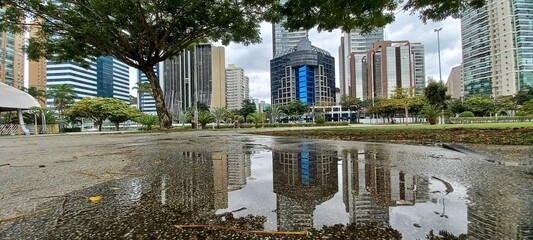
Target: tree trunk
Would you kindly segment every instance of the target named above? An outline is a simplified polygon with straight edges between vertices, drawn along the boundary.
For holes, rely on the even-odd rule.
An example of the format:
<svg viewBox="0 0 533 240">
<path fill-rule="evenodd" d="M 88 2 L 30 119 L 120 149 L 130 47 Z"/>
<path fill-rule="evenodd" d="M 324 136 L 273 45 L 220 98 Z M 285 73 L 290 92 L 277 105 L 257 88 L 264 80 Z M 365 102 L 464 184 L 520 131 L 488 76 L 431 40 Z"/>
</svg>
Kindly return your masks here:
<svg viewBox="0 0 533 240">
<path fill-rule="evenodd" d="M 145 74 L 149 81 L 152 87 L 152 95 L 154 98 L 161 128 L 167 129 L 172 127 L 172 121 L 169 113 L 165 105 L 164 99 L 163 92 L 156 75 L 153 67 L 149 67 L 141 71 Z"/>
<path fill-rule="evenodd" d="M 119 131 L 119 124 L 120 124 L 118 121 L 116 124 L 115 122 L 116 131 Z"/>
</svg>

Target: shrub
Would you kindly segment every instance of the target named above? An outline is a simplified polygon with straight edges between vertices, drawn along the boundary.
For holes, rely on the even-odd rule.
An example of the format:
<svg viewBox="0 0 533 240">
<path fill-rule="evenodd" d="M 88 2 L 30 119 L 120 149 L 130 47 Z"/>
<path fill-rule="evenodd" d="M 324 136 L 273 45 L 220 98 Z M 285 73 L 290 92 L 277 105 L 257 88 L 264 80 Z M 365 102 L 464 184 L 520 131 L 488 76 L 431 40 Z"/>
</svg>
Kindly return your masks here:
<svg viewBox="0 0 533 240">
<path fill-rule="evenodd" d="M 460 117 L 475 117 L 474 113 L 470 111 L 466 111 L 462 112 L 459 116 Z"/>
<path fill-rule="evenodd" d="M 320 115 L 316 115 L 315 118 L 315 124 L 320 125 L 324 125 L 326 121 L 325 115 L 323 114 L 318 114 Z"/>
<path fill-rule="evenodd" d="M 151 130 L 153 125 L 155 125 L 159 123 L 159 120 L 157 116 L 144 113 L 142 114 L 135 120 L 139 123 L 146 126 L 146 130 Z"/>
</svg>

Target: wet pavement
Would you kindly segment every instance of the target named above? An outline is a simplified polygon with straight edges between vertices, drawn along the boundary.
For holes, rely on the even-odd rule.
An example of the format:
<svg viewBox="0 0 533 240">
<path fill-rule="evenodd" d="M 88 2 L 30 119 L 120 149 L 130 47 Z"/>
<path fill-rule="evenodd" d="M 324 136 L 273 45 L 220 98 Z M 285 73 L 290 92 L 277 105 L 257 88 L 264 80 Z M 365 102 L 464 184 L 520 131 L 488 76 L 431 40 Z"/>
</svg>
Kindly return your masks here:
<svg viewBox="0 0 533 240">
<path fill-rule="evenodd" d="M 448 233 L 472 239 L 533 239 L 533 176 L 522 168 L 495 164 L 475 156 L 436 147 L 333 141 L 246 135 L 228 132 L 204 132 L 199 134 L 124 135 L 116 138 L 117 143 L 105 150 L 128 156 L 129 162 L 119 173 L 103 172 L 101 178 L 106 174 L 116 176 L 89 187 L 58 195 L 39 195 L 42 202 L 33 209 L 45 211 L 14 221 L 0 223 L 0 239 L 234 239 L 250 238 L 263 239 L 282 238 L 381 239 L 424 239 L 432 231 L 435 235 Z M 307 231 L 307 235 L 271 235 L 246 233 L 237 229 L 276 232 L 294 232 Z M 87 198 L 101 195 L 103 200 L 94 202 Z M 91 136 L 93 142 L 109 136 Z M 3 170 L 3 174 L 19 174 Z M 110 157 L 102 154 L 100 161 Z"/>
</svg>

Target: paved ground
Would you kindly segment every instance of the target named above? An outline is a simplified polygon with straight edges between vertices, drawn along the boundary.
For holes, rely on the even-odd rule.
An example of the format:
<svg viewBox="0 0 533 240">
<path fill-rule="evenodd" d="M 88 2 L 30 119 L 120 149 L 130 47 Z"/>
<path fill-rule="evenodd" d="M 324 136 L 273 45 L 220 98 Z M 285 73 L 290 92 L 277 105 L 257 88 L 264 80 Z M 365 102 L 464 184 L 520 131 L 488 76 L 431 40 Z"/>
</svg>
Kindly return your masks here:
<svg viewBox="0 0 533 240">
<path fill-rule="evenodd" d="M 231 153 L 237 145 L 249 144 L 262 145 L 263 149 L 277 148 L 298 149 L 298 139 L 275 138 L 241 134 L 249 128 L 238 131 L 217 131 L 183 132 L 152 134 L 85 134 L 22 136 L 8 136 L 0 137 L 0 204 L 0 220 L 40 209 L 51 199 L 42 197 L 62 195 L 102 185 L 101 183 L 124 178 L 140 172 L 156 173 L 162 170 L 153 167 L 172 158 L 176 152 L 222 152 Z M 503 221 L 513 220 L 517 226 L 533 228 L 531 221 L 533 189 L 531 184 L 533 179 L 529 166 L 503 166 L 477 159 L 464 154 L 435 147 L 424 147 L 401 145 L 373 144 L 384 149 L 379 153 L 389 157 L 391 165 L 401 171 L 414 172 L 428 176 L 436 176 L 467 189 L 471 205 L 469 211 L 482 209 L 484 214 L 477 216 L 483 218 L 496 218 Z M 474 150 L 494 157 L 500 155 L 511 155 L 510 159 L 521 157 L 525 161 L 531 161 L 531 149 L 520 146 L 492 146 L 472 145 Z M 315 140 L 316 144 L 341 149 L 364 148 L 366 144 L 346 141 Z M 2 226 L 0 222 L 0 238 L 2 238 Z M 519 232 L 524 229 L 514 229 Z"/>
</svg>

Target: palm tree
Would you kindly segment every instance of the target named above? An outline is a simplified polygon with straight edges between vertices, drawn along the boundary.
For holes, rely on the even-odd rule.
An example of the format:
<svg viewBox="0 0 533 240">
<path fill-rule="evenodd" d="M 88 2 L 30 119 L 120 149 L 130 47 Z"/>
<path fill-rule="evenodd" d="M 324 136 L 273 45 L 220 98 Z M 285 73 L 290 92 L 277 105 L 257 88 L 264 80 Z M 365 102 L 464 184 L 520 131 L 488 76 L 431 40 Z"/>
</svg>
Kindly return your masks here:
<svg viewBox="0 0 533 240">
<path fill-rule="evenodd" d="M 255 128 L 259 128 L 259 125 L 264 122 L 265 117 L 264 113 L 259 113 L 255 112 L 249 115 L 249 119 L 253 121 L 255 125 Z"/>
<path fill-rule="evenodd" d="M 75 94 L 73 86 L 69 84 L 62 84 L 58 85 L 55 85 L 51 86 L 48 95 L 49 96 L 54 99 L 53 102 L 54 105 L 58 111 L 60 115 L 62 115 L 65 109 L 74 102 Z"/>
<path fill-rule="evenodd" d="M 41 90 L 36 87 L 32 86 L 33 87 L 25 88 L 24 89 L 25 93 L 26 92 L 33 97 L 39 101 L 43 103 L 43 105 L 45 105 L 45 101 L 46 97 L 45 91 Z"/>
<path fill-rule="evenodd" d="M 227 110 L 224 108 L 218 107 L 214 107 L 211 112 L 215 119 L 216 127 L 219 128 L 219 124 L 221 120 L 222 121 L 227 114 Z"/>
<path fill-rule="evenodd" d="M 137 90 L 138 93 L 140 97 L 139 100 L 139 109 L 143 110 L 142 109 L 142 105 L 144 100 L 144 93 L 149 93 L 150 95 L 152 91 L 152 87 L 150 83 L 148 82 L 137 82 L 135 86 L 131 89 Z"/>
</svg>

